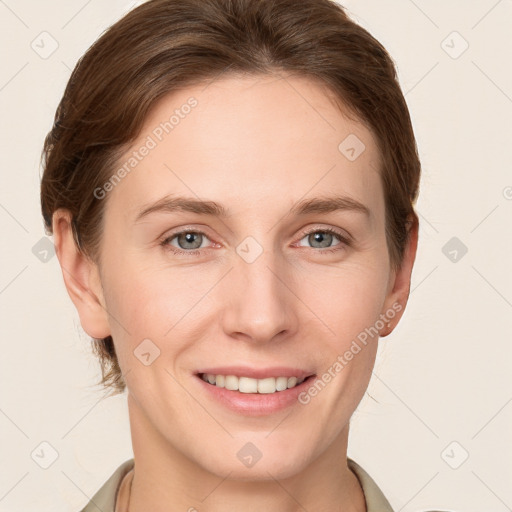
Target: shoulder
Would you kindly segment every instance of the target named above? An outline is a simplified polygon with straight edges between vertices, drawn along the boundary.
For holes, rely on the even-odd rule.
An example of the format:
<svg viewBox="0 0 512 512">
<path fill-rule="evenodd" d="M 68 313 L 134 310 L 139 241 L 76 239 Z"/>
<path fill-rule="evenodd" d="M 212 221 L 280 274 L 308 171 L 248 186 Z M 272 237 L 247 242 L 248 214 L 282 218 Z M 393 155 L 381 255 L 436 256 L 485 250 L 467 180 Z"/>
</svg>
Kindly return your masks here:
<svg viewBox="0 0 512 512">
<path fill-rule="evenodd" d="M 94 495 L 87 504 L 80 512 L 97 512 L 99 508 L 103 512 L 114 512 L 115 502 L 118 490 L 123 478 L 134 466 L 134 459 L 132 458 L 122 463 Z"/>
<path fill-rule="evenodd" d="M 386 497 L 373 479 L 358 463 L 348 457 L 347 458 L 347 465 L 356 475 L 361 485 L 366 500 L 367 512 L 395 512 Z M 425 509 L 416 511 L 417 512 L 456 512 L 456 511 L 445 509 Z"/>
<path fill-rule="evenodd" d="M 367 509 L 367 512 L 394 512 L 388 500 L 372 478 L 360 465 L 351 458 L 347 457 L 347 465 L 357 477 L 359 481 L 365 497 Z"/>
</svg>

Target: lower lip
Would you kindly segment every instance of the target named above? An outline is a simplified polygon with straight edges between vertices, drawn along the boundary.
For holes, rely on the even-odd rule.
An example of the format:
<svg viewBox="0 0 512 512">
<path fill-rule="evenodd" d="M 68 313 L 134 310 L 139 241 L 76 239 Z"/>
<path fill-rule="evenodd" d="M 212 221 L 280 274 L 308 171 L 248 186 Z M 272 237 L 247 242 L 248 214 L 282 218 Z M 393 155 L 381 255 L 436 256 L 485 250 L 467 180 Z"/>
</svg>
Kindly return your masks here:
<svg viewBox="0 0 512 512">
<path fill-rule="evenodd" d="M 196 378 L 208 394 L 222 405 L 235 412 L 249 416 L 263 416 L 277 412 L 298 403 L 298 395 L 310 386 L 316 375 L 311 376 L 295 387 L 273 393 L 264 394 L 256 393 L 245 393 L 230 390 L 216 386 L 204 381 L 199 375 L 195 375 Z"/>
</svg>

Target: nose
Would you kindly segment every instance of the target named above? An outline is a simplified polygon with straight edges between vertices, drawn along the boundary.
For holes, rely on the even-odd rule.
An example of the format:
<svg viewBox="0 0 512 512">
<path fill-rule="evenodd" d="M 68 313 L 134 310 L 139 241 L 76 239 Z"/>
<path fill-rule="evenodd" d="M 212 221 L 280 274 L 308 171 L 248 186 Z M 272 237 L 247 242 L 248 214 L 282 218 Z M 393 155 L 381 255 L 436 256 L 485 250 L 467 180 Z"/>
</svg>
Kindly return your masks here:
<svg viewBox="0 0 512 512">
<path fill-rule="evenodd" d="M 223 331 L 230 337 L 258 344 L 263 344 L 291 336 L 296 332 L 298 325 L 297 307 L 300 302 L 293 290 L 291 269 L 286 267 L 284 262 L 274 257 L 272 253 L 264 251 L 256 260 L 250 263 L 237 256 L 234 260 L 234 265 L 224 286 L 223 292 L 227 296 L 222 300 L 223 307 L 221 315 Z"/>
</svg>

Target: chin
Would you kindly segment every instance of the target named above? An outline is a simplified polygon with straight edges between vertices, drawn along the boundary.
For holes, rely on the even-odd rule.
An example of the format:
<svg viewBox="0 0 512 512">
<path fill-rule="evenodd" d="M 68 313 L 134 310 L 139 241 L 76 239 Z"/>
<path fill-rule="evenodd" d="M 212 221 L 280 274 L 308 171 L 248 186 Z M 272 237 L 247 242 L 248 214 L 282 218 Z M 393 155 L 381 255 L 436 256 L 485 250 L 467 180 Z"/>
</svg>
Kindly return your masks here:
<svg viewBox="0 0 512 512">
<path fill-rule="evenodd" d="M 231 463 L 233 464 L 223 464 L 223 471 L 219 471 L 219 465 L 215 466 L 215 472 L 208 468 L 207 469 L 222 478 L 229 474 L 229 479 L 239 481 L 256 481 L 283 480 L 292 477 L 298 473 L 303 469 L 302 465 L 296 464 L 294 460 L 268 460 L 264 461 L 262 457 L 253 467 L 245 467 L 241 464 Z"/>
<path fill-rule="evenodd" d="M 252 435 L 252 441 L 230 440 L 229 446 L 219 448 L 206 459 L 203 457 L 197 461 L 204 469 L 224 479 L 229 473 L 229 479 L 241 481 L 266 481 L 274 479 L 286 479 L 302 471 L 313 458 L 310 447 L 305 446 L 305 442 L 298 442 L 294 445 L 282 446 L 286 443 L 277 436 L 272 442 L 264 438 L 268 433 L 263 433 L 259 442 L 258 436 Z"/>
</svg>

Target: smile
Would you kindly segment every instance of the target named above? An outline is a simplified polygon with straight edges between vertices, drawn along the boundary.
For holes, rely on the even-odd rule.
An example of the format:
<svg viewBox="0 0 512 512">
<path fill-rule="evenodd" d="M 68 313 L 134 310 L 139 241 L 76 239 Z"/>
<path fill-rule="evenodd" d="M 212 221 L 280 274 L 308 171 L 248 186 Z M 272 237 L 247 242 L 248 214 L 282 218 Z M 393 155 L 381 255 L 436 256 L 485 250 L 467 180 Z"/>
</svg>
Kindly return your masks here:
<svg viewBox="0 0 512 512">
<path fill-rule="evenodd" d="M 227 375 L 204 373 L 198 375 L 206 382 L 214 386 L 232 391 L 237 391 L 241 393 L 251 393 L 270 394 L 284 391 L 295 387 L 302 383 L 305 379 L 304 377 L 300 378 L 294 376 L 288 377 L 284 376 L 278 377 L 270 377 L 261 379 L 257 379 L 244 376 Z"/>
</svg>

